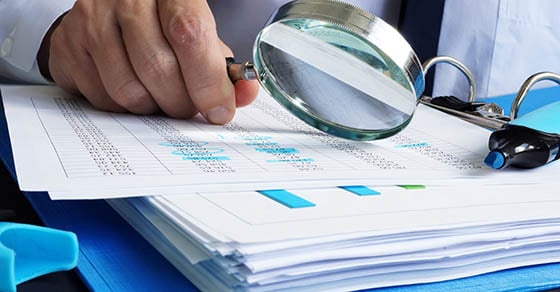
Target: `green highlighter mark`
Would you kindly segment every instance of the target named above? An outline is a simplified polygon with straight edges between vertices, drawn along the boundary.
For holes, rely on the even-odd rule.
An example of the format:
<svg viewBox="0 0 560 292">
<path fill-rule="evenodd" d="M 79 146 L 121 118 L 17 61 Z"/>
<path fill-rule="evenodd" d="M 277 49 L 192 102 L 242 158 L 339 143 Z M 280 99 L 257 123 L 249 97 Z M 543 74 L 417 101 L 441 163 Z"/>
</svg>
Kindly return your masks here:
<svg viewBox="0 0 560 292">
<path fill-rule="evenodd" d="M 422 185 L 399 185 L 397 186 L 407 190 L 421 190 L 426 189 L 426 186 Z"/>
</svg>

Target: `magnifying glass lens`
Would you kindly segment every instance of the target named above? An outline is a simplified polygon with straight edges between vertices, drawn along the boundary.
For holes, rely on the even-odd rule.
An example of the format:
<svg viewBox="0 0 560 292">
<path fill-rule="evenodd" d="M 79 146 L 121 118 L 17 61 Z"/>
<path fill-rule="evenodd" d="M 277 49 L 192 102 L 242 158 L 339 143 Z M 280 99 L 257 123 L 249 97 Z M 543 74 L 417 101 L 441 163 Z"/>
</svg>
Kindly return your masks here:
<svg viewBox="0 0 560 292">
<path fill-rule="evenodd" d="M 316 19 L 297 18 L 277 21 L 264 28 L 260 33 L 255 43 L 254 54 L 255 69 L 262 86 L 279 102 L 294 114 L 312 126 L 330 134 L 354 140 L 371 140 L 387 137 L 399 131 L 409 123 L 417 103 L 417 95 L 404 70 L 371 41 L 350 30 L 339 25 Z"/>
</svg>

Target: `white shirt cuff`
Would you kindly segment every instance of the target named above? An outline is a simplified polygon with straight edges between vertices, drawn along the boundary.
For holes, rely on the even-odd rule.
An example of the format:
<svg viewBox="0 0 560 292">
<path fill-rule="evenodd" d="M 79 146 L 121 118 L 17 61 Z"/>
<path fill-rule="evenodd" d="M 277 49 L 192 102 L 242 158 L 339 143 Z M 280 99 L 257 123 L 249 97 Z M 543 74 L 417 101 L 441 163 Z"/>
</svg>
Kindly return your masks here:
<svg viewBox="0 0 560 292">
<path fill-rule="evenodd" d="M 74 4 L 75 0 L 58 0 L 54 1 L 38 0 L 28 0 L 19 7 L 20 14 L 9 33 L 2 42 L 0 48 L 0 55 L 5 62 L 20 70 L 19 75 L 23 72 L 28 72 L 32 75 L 30 79 L 39 80 L 44 79 L 39 72 L 36 60 L 39 49 L 44 36 L 57 18 L 70 9 Z"/>
</svg>

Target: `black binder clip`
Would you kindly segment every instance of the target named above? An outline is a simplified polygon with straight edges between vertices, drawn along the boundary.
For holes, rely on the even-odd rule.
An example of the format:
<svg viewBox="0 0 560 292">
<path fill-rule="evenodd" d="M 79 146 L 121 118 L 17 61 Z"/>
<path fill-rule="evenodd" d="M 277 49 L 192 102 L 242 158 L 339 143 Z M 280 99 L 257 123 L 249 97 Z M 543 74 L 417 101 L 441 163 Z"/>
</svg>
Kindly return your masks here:
<svg viewBox="0 0 560 292">
<path fill-rule="evenodd" d="M 495 130 L 501 129 L 504 125 L 510 121 L 509 117 L 504 115 L 504 110 L 498 105 L 494 103 L 475 101 L 476 84 L 473 75 L 467 67 L 457 60 L 451 57 L 445 56 L 439 56 L 429 60 L 423 64 L 424 74 L 437 63 L 447 63 L 452 65 L 462 72 L 469 84 L 469 94 L 467 102 L 453 96 L 448 96 L 434 97 L 424 96 L 420 99 L 420 103 L 458 117 L 475 124 L 483 127 Z"/>
</svg>

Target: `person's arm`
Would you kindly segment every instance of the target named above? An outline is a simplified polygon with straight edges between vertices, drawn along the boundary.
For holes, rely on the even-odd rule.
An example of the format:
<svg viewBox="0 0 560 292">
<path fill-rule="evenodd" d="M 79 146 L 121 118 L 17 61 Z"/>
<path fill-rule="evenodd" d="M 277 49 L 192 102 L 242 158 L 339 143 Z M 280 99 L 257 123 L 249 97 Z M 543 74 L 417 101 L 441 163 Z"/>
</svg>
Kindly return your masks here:
<svg viewBox="0 0 560 292">
<path fill-rule="evenodd" d="M 47 81 L 40 73 L 37 61 L 37 55 L 43 38 L 51 26 L 59 16 L 71 8 L 75 0 L 0 0 L 0 76 L 17 82 L 34 83 L 46 83 Z"/>
<path fill-rule="evenodd" d="M 139 114 L 149 114 L 161 111 L 174 118 L 188 118 L 200 112 L 210 123 L 223 124 L 233 119 L 236 107 L 248 104 L 256 97 L 258 86 L 255 82 L 231 82 L 227 74 L 225 58 L 233 55 L 231 51 L 218 37 L 213 15 L 205 0 L 134 0 L 77 0 L 75 4 L 51 30 L 43 46 L 48 52 L 41 52 L 39 62 L 49 64 L 42 70 L 60 86 L 70 92 L 80 93 L 99 109 L 118 112 L 126 111 Z"/>
</svg>

